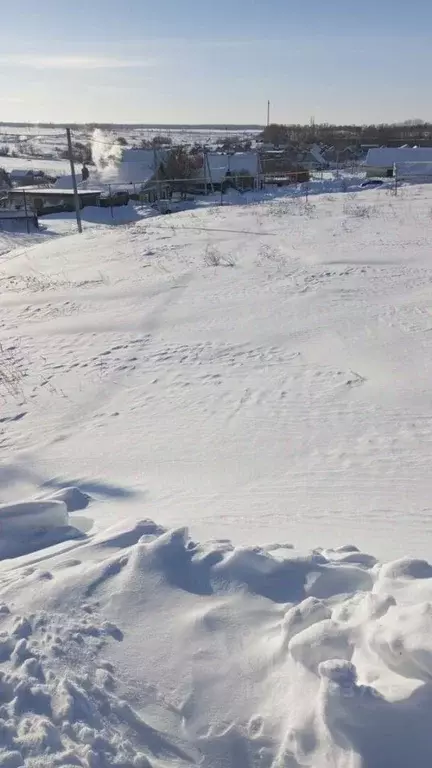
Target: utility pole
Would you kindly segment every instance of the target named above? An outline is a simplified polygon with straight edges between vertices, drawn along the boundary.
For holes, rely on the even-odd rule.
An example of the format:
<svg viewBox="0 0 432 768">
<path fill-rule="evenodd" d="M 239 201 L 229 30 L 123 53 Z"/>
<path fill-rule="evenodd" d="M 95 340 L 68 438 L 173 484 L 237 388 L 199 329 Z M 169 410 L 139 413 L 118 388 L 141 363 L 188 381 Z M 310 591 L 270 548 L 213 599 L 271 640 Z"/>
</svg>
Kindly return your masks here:
<svg viewBox="0 0 432 768">
<path fill-rule="evenodd" d="M 156 146 L 154 145 L 153 149 L 154 165 L 155 172 L 156 192 L 156 202 L 159 206 L 160 193 L 159 186 L 159 166 Z"/>
<path fill-rule="evenodd" d="M 271 125 L 270 124 L 270 100 L 268 100 L 267 105 L 267 126 Z"/>
<path fill-rule="evenodd" d="M 74 162 L 70 128 L 66 128 L 68 150 L 70 161 L 71 172 L 74 195 L 74 199 L 78 232 L 82 234 L 82 226 L 80 210 L 80 203 L 78 193 Z"/>
</svg>

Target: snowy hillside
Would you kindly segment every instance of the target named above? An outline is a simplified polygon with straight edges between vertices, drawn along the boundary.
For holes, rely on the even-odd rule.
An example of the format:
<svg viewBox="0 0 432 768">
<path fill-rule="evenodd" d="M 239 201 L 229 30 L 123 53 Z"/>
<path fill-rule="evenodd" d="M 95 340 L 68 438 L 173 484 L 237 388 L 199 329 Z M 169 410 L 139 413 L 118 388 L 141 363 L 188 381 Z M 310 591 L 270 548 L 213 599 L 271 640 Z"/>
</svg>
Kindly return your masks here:
<svg viewBox="0 0 432 768">
<path fill-rule="evenodd" d="M 430 501 L 432 335 L 431 188 L 403 187 L 396 198 L 387 190 L 276 199 L 255 205 L 203 208 L 108 229 L 89 226 L 83 234 L 28 239 L 0 256 L 1 347 L 0 668 L 0 766 L 185 766 L 361 768 L 423 766 L 432 760 L 432 741 L 426 721 L 430 700 L 432 567 L 428 565 L 432 516 Z"/>
</svg>

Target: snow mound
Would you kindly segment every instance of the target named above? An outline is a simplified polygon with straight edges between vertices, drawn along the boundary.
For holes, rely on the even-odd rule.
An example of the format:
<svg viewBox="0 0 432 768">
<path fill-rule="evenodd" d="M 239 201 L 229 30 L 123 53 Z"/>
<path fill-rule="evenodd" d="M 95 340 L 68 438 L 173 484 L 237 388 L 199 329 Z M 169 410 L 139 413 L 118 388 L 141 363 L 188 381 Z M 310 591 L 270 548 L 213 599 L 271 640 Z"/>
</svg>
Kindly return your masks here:
<svg viewBox="0 0 432 768">
<path fill-rule="evenodd" d="M 33 500 L 10 504 L 0 505 L 0 560 L 16 557 L 24 554 L 51 546 L 73 538 L 79 537 L 81 533 L 69 524 L 68 512 L 83 509 L 88 503 L 88 498 L 77 489 L 69 488 L 55 494 L 53 498 L 42 500 Z"/>
<path fill-rule="evenodd" d="M 61 489 L 50 496 L 51 500 L 63 502 L 65 505 L 68 513 L 84 510 L 88 506 L 91 500 L 91 497 L 76 487 L 67 487 Z"/>
<path fill-rule="evenodd" d="M 407 559 L 383 565 L 352 547 L 323 550 L 302 556 L 293 550 L 277 548 L 235 547 L 227 540 L 193 542 L 185 527 L 167 530 L 148 519 L 121 525 L 76 543 L 73 557 L 64 552 L 8 571 L 0 590 L 0 765 L 67 765 L 96 766 L 202 765 L 209 768 L 257 765 L 331 768 L 428 765 L 432 758 L 432 736 L 428 722 L 432 696 L 432 579 L 417 561 Z M 44 520 L 59 505 L 65 517 L 66 502 L 47 502 Z M 356 555 L 359 563 L 345 562 L 345 555 Z"/>
<path fill-rule="evenodd" d="M 3 536 L 12 535 L 22 530 L 31 531 L 37 531 L 46 530 L 63 526 L 67 524 L 67 509 L 65 504 L 60 501 L 29 501 L 25 502 L 0 506 L 0 520 L 1 532 Z"/>
</svg>

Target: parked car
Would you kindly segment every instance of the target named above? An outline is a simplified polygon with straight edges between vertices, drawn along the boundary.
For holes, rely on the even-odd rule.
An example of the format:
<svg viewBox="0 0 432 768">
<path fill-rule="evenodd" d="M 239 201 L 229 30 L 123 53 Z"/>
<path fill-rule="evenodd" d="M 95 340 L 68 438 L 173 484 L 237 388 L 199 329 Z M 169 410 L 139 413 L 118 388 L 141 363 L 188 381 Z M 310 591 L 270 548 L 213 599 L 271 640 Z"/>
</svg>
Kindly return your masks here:
<svg viewBox="0 0 432 768">
<path fill-rule="evenodd" d="M 381 186 L 385 183 L 383 179 L 376 178 L 376 179 L 371 178 L 364 181 L 361 185 L 362 188 L 371 187 L 376 187 Z"/>
</svg>

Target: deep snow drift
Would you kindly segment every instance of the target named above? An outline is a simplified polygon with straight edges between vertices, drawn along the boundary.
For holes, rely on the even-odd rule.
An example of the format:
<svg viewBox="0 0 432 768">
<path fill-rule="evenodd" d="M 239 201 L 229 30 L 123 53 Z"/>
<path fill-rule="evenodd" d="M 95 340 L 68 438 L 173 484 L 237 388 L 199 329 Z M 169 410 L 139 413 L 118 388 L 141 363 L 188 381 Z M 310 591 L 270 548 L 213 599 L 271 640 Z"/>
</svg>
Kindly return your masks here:
<svg viewBox="0 0 432 768">
<path fill-rule="evenodd" d="M 432 189 L 412 186 L 394 197 L 386 190 L 275 200 L 255 205 L 197 210 L 105 230 L 29 241 L 1 256 L 0 503 L 0 766 L 157 766 L 177 765 L 341 768 L 428 765 L 432 758 L 432 739 L 428 725 L 432 668 L 432 568 L 426 561 L 430 556 L 431 282 L 429 229 Z"/>
<path fill-rule="evenodd" d="M 0 766 L 140 766 L 157 765 L 252 766 L 385 766 L 429 765 L 432 757 L 432 738 L 429 725 L 432 667 L 432 567 L 423 561 L 403 559 L 382 567 L 351 546 L 299 556 L 286 549 L 233 548 L 226 540 L 201 545 L 190 539 L 184 529 L 165 531 L 150 521 L 141 521 L 74 544 L 62 556 L 43 553 L 2 572 L 0 615 Z"/>
</svg>

